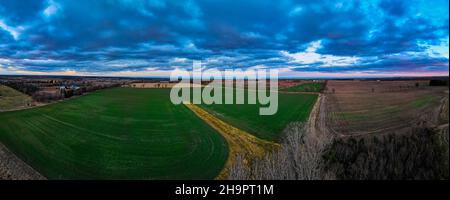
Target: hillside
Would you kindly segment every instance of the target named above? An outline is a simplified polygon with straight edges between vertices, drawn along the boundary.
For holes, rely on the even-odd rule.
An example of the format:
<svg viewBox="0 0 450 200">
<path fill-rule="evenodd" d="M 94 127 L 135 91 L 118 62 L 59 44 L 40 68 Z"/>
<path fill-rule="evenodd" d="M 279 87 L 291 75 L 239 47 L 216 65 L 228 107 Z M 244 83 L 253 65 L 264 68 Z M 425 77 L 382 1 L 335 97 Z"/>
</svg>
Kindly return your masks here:
<svg viewBox="0 0 450 200">
<path fill-rule="evenodd" d="M 24 94 L 9 87 L 2 85 L 0 85 L 0 112 L 3 111 L 18 109 L 26 107 L 30 105 L 32 101 L 32 98 L 27 95 Z"/>
</svg>

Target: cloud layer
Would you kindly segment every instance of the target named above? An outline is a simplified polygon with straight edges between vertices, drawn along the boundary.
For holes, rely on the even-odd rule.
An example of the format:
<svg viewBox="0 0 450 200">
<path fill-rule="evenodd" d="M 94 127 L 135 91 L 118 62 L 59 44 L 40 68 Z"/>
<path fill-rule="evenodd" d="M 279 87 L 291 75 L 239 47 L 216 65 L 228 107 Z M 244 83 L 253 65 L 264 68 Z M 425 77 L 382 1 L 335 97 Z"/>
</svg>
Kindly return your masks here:
<svg viewBox="0 0 450 200">
<path fill-rule="evenodd" d="M 260 67 L 281 69 L 285 76 L 326 76 L 403 75 L 447 75 L 449 53 L 448 0 L 419 0 L 327 1 L 323 0 L 307 1 L 280 0 L 275 2 L 262 0 L 230 1 L 201 0 L 197 1 L 127 0 L 102 0 L 98 1 L 84 0 L 48 0 L 44 1 L 26 0 L 3 0 L 0 4 L 0 74 L 58 74 L 103 75 L 138 75 L 153 76 L 177 68 L 190 68 L 193 60 L 201 60 L 207 68 L 228 69 Z"/>
</svg>

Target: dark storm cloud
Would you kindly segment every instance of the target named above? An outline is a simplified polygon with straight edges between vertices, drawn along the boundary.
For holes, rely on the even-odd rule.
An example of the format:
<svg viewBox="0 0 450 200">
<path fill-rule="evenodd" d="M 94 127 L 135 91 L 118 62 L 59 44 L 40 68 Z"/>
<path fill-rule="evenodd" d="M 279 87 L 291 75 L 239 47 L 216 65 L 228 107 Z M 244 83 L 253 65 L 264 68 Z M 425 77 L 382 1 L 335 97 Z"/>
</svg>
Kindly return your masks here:
<svg viewBox="0 0 450 200">
<path fill-rule="evenodd" d="M 2 18 L 7 20 L 12 23 L 17 24 L 15 23 L 20 24 L 32 21 L 38 17 L 43 9 L 44 9 L 45 5 L 44 1 L 29 0 L 25 0 L 17 1 L 5 0 L 7 1 L 1 1 L 0 4 L 0 16 L 2 16 Z"/>
<path fill-rule="evenodd" d="M 406 14 L 407 10 L 407 1 L 399 0 L 382 0 L 380 3 L 380 7 L 386 12 L 391 15 L 400 17 Z"/>
<path fill-rule="evenodd" d="M 340 66 L 314 66 L 304 67 L 300 66 L 294 69 L 295 71 L 306 72 L 312 72 L 316 71 L 327 72 L 344 72 L 348 73 L 357 72 L 376 73 L 378 72 L 389 73 L 410 71 L 413 72 L 426 72 L 435 71 L 439 72 L 448 69 L 448 59 L 444 58 L 417 57 L 402 57 L 404 58 L 396 57 L 388 57 L 384 58 L 376 58 L 376 62 L 372 60 L 360 63 L 358 65 Z"/>
<path fill-rule="evenodd" d="M 260 66 L 271 68 L 281 68 L 289 66 L 297 66 L 296 70 L 323 72 L 377 71 L 382 72 L 414 72 L 418 70 L 435 70 L 448 71 L 448 53 L 441 51 L 448 47 L 448 0 L 429 1 L 421 0 L 406 1 L 390 0 L 358 1 L 299 1 L 283 0 L 274 2 L 261 0 L 225 1 L 201 0 L 197 1 L 153 0 L 138 1 L 126 0 L 101 0 L 97 1 L 83 0 L 64 0 L 26 1 L 4 0 L 0 2 L 0 60 L 0 68 L 13 67 L 25 71 L 54 72 L 68 70 L 87 72 L 141 71 L 150 68 L 168 70 L 178 67 L 189 67 L 193 59 L 202 60 L 207 67 L 221 69 Z M 318 54 L 333 57 L 357 57 L 360 62 L 338 67 L 327 67 L 323 59 L 305 64 L 285 55 L 306 51 L 315 41 L 321 41 L 321 46 L 313 49 Z M 408 62 L 403 58 L 393 58 L 395 54 L 401 54 L 407 52 L 417 52 L 409 55 Z M 429 54 L 431 48 L 442 49 L 437 53 Z"/>
</svg>

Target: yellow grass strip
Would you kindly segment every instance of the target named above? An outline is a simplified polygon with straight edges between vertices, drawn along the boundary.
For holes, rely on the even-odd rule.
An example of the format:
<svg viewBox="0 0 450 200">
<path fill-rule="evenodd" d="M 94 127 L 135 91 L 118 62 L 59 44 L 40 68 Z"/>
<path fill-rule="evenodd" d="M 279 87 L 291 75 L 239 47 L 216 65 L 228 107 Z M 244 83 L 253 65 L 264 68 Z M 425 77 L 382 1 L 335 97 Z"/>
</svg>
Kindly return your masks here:
<svg viewBox="0 0 450 200">
<path fill-rule="evenodd" d="M 229 148 L 229 155 L 226 163 L 224 168 L 221 172 L 216 179 L 226 179 L 228 176 L 228 172 L 231 166 L 232 166 L 237 155 L 243 155 L 246 157 L 252 158 L 256 157 L 261 158 L 267 153 L 280 146 L 279 144 L 260 139 L 246 132 L 228 124 L 209 113 L 196 105 L 192 104 L 184 104 L 199 117 L 220 133 L 226 140 L 228 144 Z"/>
</svg>

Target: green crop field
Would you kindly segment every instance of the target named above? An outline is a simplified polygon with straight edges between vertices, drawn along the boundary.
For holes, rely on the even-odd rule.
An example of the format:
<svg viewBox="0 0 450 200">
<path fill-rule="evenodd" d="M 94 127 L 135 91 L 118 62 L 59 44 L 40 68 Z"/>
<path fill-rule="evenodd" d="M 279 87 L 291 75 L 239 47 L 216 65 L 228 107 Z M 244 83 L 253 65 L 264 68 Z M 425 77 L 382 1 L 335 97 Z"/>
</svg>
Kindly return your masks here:
<svg viewBox="0 0 450 200">
<path fill-rule="evenodd" d="M 296 85 L 288 88 L 286 88 L 282 91 L 297 92 L 320 92 L 323 88 L 323 83 L 305 83 L 303 84 Z"/>
<path fill-rule="evenodd" d="M 184 105 L 173 105 L 169 99 L 170 89 L 149 89 L 115 88 L 95 92 L 58 103 L 26 110 L 0 113 L 0 141 L 21 158 L 49 179 L 214 179 L 222 169 L 228 157 L 228 145 L 221 135 L 200 119 Z M 277 141 L 286 125 L 295 121 L 306 121 L 317 97 L 317 94 L 292 94 L 278 93 L 279 97 L 278 113 L 270 116 L 259 116 L 259 108 L 266 105 L 253 104 L 211 105 L 201 105 L 203 108 L 229 123 L 263 139 Z"/>
<path fill-rule="evenodd" d="M 260 138 L 272 141 L 277 141 L 282 136 L 281 133 L 286 126 L 291 122 L 298 122 L 296 121 L 304 122 L 308 120 L 311 111 L 317 98 L 318 94 L 296 94 L 278 93 L 278 112 L 274 115 L 267 115 L 263 116 L 259 115 L 259 107 L 266 107 L 266 105 L 254 104 L 230 104 L 232 105 L 220 104 L 202 105 L 202 107 L 219 118 Z M 247 94 L 246 92 L 245 98 L 247 98 Z"/>
<path fill-rule="evenodd" d="M 42 107 L 19 111 L 0 113 L 0 141 L 21 158 L 49 179 L 211 179 L 216 177 L 223 167 L 228 155 L 228 146 L 222 136 L 210 127 L 183 105 L 173 105 L 169 99 L 169 89 L 145 89 L 115 88 L 95 92 L 63 102 Z"/>
</svg>

